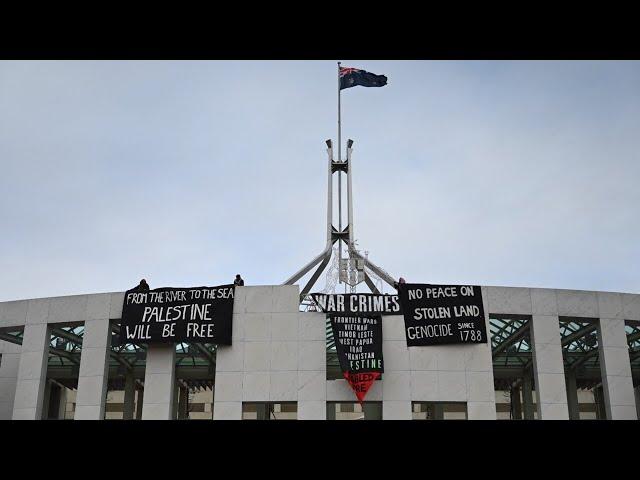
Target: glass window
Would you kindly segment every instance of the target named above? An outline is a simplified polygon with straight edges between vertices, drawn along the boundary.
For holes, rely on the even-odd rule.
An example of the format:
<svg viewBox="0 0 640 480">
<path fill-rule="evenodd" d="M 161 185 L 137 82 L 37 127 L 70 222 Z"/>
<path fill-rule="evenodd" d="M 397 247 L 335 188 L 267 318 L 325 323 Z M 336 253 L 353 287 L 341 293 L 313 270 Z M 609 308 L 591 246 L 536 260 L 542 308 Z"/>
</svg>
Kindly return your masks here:
<svg viewBox="0 0 640 480">
<path fill-rule="evenodd" d="M 563 359 L 564 364 L 569 418 L 573 420 L 585 420 L 606 419 L 601 371 L 600 356 L 598 341 L 598 331 L 599 319 L 568 317 L 560 317 L 559 321 Z"/>
<path fill-rule="evenodd" d="M 467 420 L 467 404 L 463 402 L 412 402 L 412 418 L 415 420 Z"/>
<path fill-rule="evenodd" d="M 84 332 L 84 323 L 80 322 L 49 325 L 50 336 L 49 355 L 47 366 L 42 412 L 42 419 L 73 419 L 75 415 L 75 407 Z"/>
<path fill-rule="evenodd" d="M 536 418 L 535 385 L 533 370 L 533 346 L 531 340 L 531 317 L 521 315 L 502 315 L 489 313 L 490 326 L 496 412 L 498 420 L 530 420 Z"/>
</svg>

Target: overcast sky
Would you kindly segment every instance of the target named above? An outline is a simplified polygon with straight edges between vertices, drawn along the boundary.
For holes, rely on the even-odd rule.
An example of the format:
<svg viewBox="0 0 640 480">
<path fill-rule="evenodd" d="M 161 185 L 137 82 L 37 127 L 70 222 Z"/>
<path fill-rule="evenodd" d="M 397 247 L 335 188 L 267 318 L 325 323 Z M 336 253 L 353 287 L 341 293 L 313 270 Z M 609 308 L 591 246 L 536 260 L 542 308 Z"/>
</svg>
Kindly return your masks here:
<svg viewBox="0 0 640 480">
<path fill-rule="evenodd" d="M 337 79 L 334 61 L 121 61 L 0 62 L 0 300 L 127 290 L 145 276 L 152 287 L 228 284 L 240 272 L 248 285 L 281 283 L 323 249 L 325 242 L 326 186 L 326 138 L 336 139 Z M 343 60 L 343 64 L 388 76 L 388 85 L 382 88 L 355 87 L 343 91 L 343 139 L 353 138 L 355 236 L 359 245 L 381 267 L 412 282 L 564 288 L 640 292 L 640 62 L 382 61 Z"/>
</svg>

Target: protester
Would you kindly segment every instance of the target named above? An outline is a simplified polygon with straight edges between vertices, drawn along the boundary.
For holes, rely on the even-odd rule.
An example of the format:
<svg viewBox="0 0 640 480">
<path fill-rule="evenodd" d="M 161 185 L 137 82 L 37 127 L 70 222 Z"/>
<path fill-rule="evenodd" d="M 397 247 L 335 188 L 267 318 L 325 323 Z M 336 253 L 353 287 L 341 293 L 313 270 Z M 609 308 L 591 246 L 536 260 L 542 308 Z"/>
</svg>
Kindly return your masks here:
<svg viewBox="0 0 640 480">
<path fill-rule="evenodd" d="M 244 286 L 244 280 L 242 279 L 240 274 L 237 274 L 234 281 L 234 285 L 237 286 Z"/>
<path fill-rule="evenodd" d="M 138 285 L 131 290 L 138 292 L 148 291 L 151 289 L 150 288 L 146 280 L 147 279 L 142 279 Z"/>
</svg>

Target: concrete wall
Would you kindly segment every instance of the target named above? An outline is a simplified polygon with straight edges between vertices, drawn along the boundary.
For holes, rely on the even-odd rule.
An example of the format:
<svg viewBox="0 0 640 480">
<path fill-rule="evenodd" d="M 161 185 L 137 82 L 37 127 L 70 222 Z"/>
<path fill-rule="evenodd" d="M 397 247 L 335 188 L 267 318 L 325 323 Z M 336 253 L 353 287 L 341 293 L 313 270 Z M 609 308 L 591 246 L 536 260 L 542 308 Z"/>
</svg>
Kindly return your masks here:
<svg viewBox="0 0 640 480">
<path fill-rule="evenodd" d="M 326 415 L 326 377 L 325 322 L 323 314 L 304 314 L 298 312 L 299 286 L 258 286 L 237 288 L 234 306 L 233 329 L 233 346 L 219 346 L 217 353 L 213 419 L 242 419 L 242 402 L 278 402 L 293 401 L 298 403 L 298 419 L 324 419 Z"/>
<path fill-rule="evenodd" d="M 505 287 L 483 287 L 487 294 L 485 309 L 495 314 L 513 314 L 532 316 L 532 332 L 534 368 L 538 419 L 569 419 L 559 328 L 559 317 L 570 317 L 597 318 L 603 382 L 608 419 L 637 419 L 632 407 L 634 404 L 628 350 L 623 320 L 640 320 L 640 295 L 572 290 L 533 289 Z"/>
<path fill-rule="evenodd" d="M 326 419 L 326 401 L 355 401 L 355 396 L 344 380 L 326 380 L 325 319 L 323 314 L 298 312 L 298 286 L 256 286 L 237 288 L 234 308 L 232 345 L 218 348 L 214 400 L 214 419 L 241 419 L 243 402 L 298 402 L 298 419 Z M 600 292 L 502 287 L 482 287 L 488 333 L 488 314 L 526 315 L 531 316 L 537 419 L 567 419 L 568 411 L 558 322 L 560 316 L 598 318 L 604 391 L 608 418 L 636 418 L 636 405 L 624 333 L 624 320 L 640 320 L 640 295 Z M 0 372 L 0 418 L 38 418 L 44 387 L 47 330 L 56 323 L 82 321 L 88 326 L 81 362 L 76 418 L 102 418 L 104 414 L 105 365 L 108 359 L 108 320 L 121 317 L 123 292 L 0 302 L 0 328 L 25 326 L 25 348 L 0 341 L 3 357 Z M 496 412 L 490 344 L 406 347 L 402 316 L 384 316 L 383 324 L 385 372 L 368 393 L 367 400 L 382 402 L 384 419 L 411 419 L 411 401 L 458 401 L 467 403 L 468 419 L 496 419 Z M 148 353 L 143 418 L 170 418 L 173 409 L 174 357 L 169 348 L 151 347 Z"/>
<path fill-rule="evenodd" d="M 3 341 L 0 341 L 0 353 L 2 356 L 0 363 L 0 420 L 7 420 L 12 418 L 13 412 L 14 400 L 16 389 L 21 346 L 19 345 Z"/>
<path fill-rule="evenodd" d="M 145 388 L 143 401 L 142 420 L 168 420 L 174 418 L 174 408 L 176 397 L 175 372 L 176 350 L 174 345 L 170 344 L 150 345 L 147 350 L 145 376 L 144 384 Z"/>
<path fill-rule="evenodd" d="M 75 413 L 75 420 L 104 420 L 106 391 L 107 387 L 109 354 L 111 341 L 111 331 L 109 321 L 106 317 L 107 313 L 103 312 L 104 318 L 87 320 L 84 325 L 84 335 L 80 363 Z"/>
</svg>

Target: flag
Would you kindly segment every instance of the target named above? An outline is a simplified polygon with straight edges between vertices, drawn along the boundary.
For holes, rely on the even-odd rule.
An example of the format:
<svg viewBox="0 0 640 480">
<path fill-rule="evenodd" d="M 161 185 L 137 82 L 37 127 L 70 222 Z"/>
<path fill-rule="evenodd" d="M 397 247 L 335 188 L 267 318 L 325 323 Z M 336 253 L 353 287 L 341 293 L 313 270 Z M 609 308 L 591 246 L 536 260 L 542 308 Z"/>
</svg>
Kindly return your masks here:
<svg viewBox="0 0 640 480">
<path fill-rule="evenodd" d="M 326 314 L 330 322 L 338 358 L 343 375 L 353 390 L 359 402 L 362 403 L 369 389 L 381 375 L 384 370 L 382 344 L 382 319 L 381 315 L 371 316 L 344 316 L 333 314 Z"/>
<path fill-rule="evenodd" d="M 347 372 L 343 372 L 343 375 L 355 393 L 359 403 L 362 404 L 367 393 L 370 388 L 381 375 L 382 374 L 379 372 L 355 373 Z"/>
<path fill-rule="evenodd" d="M 340 67 L 339 71 L 340 85 L 340 90 L 358 85 L 366 87 L 381 87 L 387 84 L 387 77 L 383 75 L 378 75 L 359 69 L 348 67 Z"/>
</svg>

